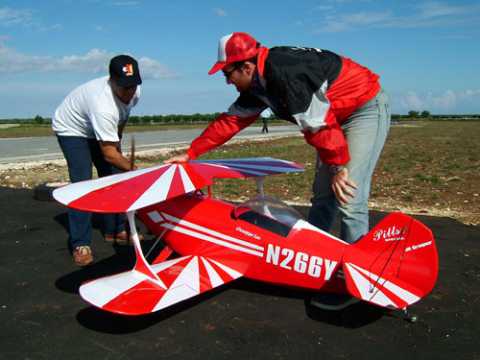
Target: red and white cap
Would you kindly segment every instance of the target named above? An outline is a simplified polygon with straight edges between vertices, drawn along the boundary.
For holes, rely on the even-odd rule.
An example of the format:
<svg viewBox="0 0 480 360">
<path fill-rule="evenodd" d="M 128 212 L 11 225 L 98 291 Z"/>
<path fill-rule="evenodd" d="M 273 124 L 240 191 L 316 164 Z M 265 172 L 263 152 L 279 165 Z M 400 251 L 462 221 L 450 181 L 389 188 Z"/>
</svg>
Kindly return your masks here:
<svg viewBox="0 0 480 360">
<path fill-rule="evenodd" d="M 235 32 L 224 36 L 219 40 L 218 53 L 218 60 L 207 74 L 211 75 L 222 69 L 227 65 L 233 63 L 246 60 L 252 58 L 257 55 L 260 47 L 259 43 L 249 34 L 242 32 Z"/>
</svg>

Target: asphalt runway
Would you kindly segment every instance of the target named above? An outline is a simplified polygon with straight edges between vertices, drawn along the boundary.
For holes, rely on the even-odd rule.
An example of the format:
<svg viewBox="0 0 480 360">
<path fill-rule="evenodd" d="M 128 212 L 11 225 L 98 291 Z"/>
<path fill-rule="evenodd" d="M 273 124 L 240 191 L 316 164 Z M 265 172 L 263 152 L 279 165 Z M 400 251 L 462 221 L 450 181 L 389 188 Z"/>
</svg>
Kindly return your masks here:
<svg viewBox="0 0 480 360">
<path fill-rule="evenodd" d="M 0 209 L 3 219 L 0 231 L 0 359 L 228 359 L 419 359 L 480 359 L 480 348 L 477 338 L 480 332 L 480 228 L 464 225 L 452 219 L 421 216 L 414 216 L 433 230 L 439 251 L 440 271 L 436 287 L 428 297 L 411 307 L 411 312 L 420 317 L 416 323 L 407 322 L 398 314 L 360 303 L 340 312 L 326 312 L 306 306 L 307 293 L 265 285 L 242 279 L 214 291 L 154 314 L 138 317 L 119 316 L 100 311 L 88 305 L 77 294 L 78 287 L 83 281 L 130 268 L 134 260 L 131 247 L 113 247 L 103 242 L 99 231 L 94 231 L 93 247 L 97 263 L 86 269 L 79 269 L 72 262 L 67 248 L 66 215 L 65 208 L 55 203 L 34 200 L 32 191 L 0 188 Z M 384 214 L 372 213 L 372 223 L 376 223 Z"/>
<path fill-rule="evenodd" d="M 4 138 L 0 138 L 0 164 L 8 164 L 26 162 L 64 159 L 55 136 L 44 136 L 42 137 Z M 145 151 L 166 148 L 170 148 L 181 145 L 187 145 L 202 132 L 204 128 L 161 130 L 141 132 L 126 133 L 122 141 L 122 147 L 124 151 L 130 151 L 131 140 L 134 136 L 137 151 Z M 293 125 L 278 125 L 270 126 L 269 134 L 262 134 L 260 126 L 251 126 L 246 128 L 236 135 L 234 140 L 249 139 L 262 139 L 275 138 L 281 136 L 301 136 L 297 126 Z"/>
</svg>

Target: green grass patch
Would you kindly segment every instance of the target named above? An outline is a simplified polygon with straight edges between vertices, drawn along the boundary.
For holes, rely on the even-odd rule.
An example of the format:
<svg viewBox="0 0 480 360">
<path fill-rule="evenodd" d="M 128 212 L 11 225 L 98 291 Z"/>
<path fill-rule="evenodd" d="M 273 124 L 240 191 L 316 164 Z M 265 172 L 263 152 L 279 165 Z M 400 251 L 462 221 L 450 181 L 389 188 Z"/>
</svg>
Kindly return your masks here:
<svg viewBox="0 0 480 360">
<path fill-rule="evenodd" d="M 371 198 L 378 204 L 387 204 L 391 207 L 402 206 L 424 209 L 429 208 L 471 214 L 470 221 L 479 223 L 480 219 L 480 121 L 426 121 L 415 123 L 415 126 L 392 126 L 372 181 Z M 281 199 L 306 203 L 310 200 L 316 160 L 316 152 L 314 148 L 306 144 L 302 137 L 295 137 L 262 142 L 245 142 L 221 147 L 201 157 L 201 159 L 235 158 L 268 156 L 297 162 L 305 166 L 305 173 L 277 175 L 266 177 L 265 184 L 266 192 Z M 63 181 L 67 179 L 66 169 L 52 171 L 47 169 L 43 171 L 10 171 L 0 175 L 1 184 L 7 186 L 22 186 L 21 184 L 36 184 L 46 181 Z M 256 194 L 255 182 L 250 180 L 227 179 L 218 181 L 213 190 L 216 196 L 231 199 L 248 198 Z M 164 158 L 141 160 L 140 168 L 159 164 Z M 2 131 L 17 131 L 20 129 L 11 128 Z"/>
</svg>

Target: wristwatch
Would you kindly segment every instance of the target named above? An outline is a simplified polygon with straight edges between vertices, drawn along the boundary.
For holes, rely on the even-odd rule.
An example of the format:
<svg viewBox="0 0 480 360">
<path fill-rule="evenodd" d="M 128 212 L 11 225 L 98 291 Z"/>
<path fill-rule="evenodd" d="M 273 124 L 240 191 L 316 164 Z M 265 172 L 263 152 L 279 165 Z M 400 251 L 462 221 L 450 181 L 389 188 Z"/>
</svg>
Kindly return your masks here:
<svg viewBox="0 0 480 360">
<path fill-rule="evenodd" d="M 343 165 L 330 165 L 329 168 L 329 172 L 334 175 L 338 173 L 344 169 L 345 169 L 345 166 Z"/>
</svg>

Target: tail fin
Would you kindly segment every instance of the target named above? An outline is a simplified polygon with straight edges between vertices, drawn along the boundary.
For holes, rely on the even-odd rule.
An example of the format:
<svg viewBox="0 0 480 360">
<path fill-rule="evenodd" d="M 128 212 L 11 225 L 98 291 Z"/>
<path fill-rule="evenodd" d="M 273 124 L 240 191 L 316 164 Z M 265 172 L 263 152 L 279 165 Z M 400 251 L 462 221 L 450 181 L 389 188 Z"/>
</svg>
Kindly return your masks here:
<svg viewBox="0 0 480 360">
<path fill-rule="evenodd" d="M 366 235 L 356 243 L 347 248 L 343 260 L 343 270 L 348 291 L 354 296 L 368 302 L 385 307 L 403 309 L 419 300 L 430 292 L 435 284 L 438 272 L 438 257 L 435 242 L 431 230 L 417 220 L 401 213 L 392 213 L 386 217 Z"/>
</svg>

